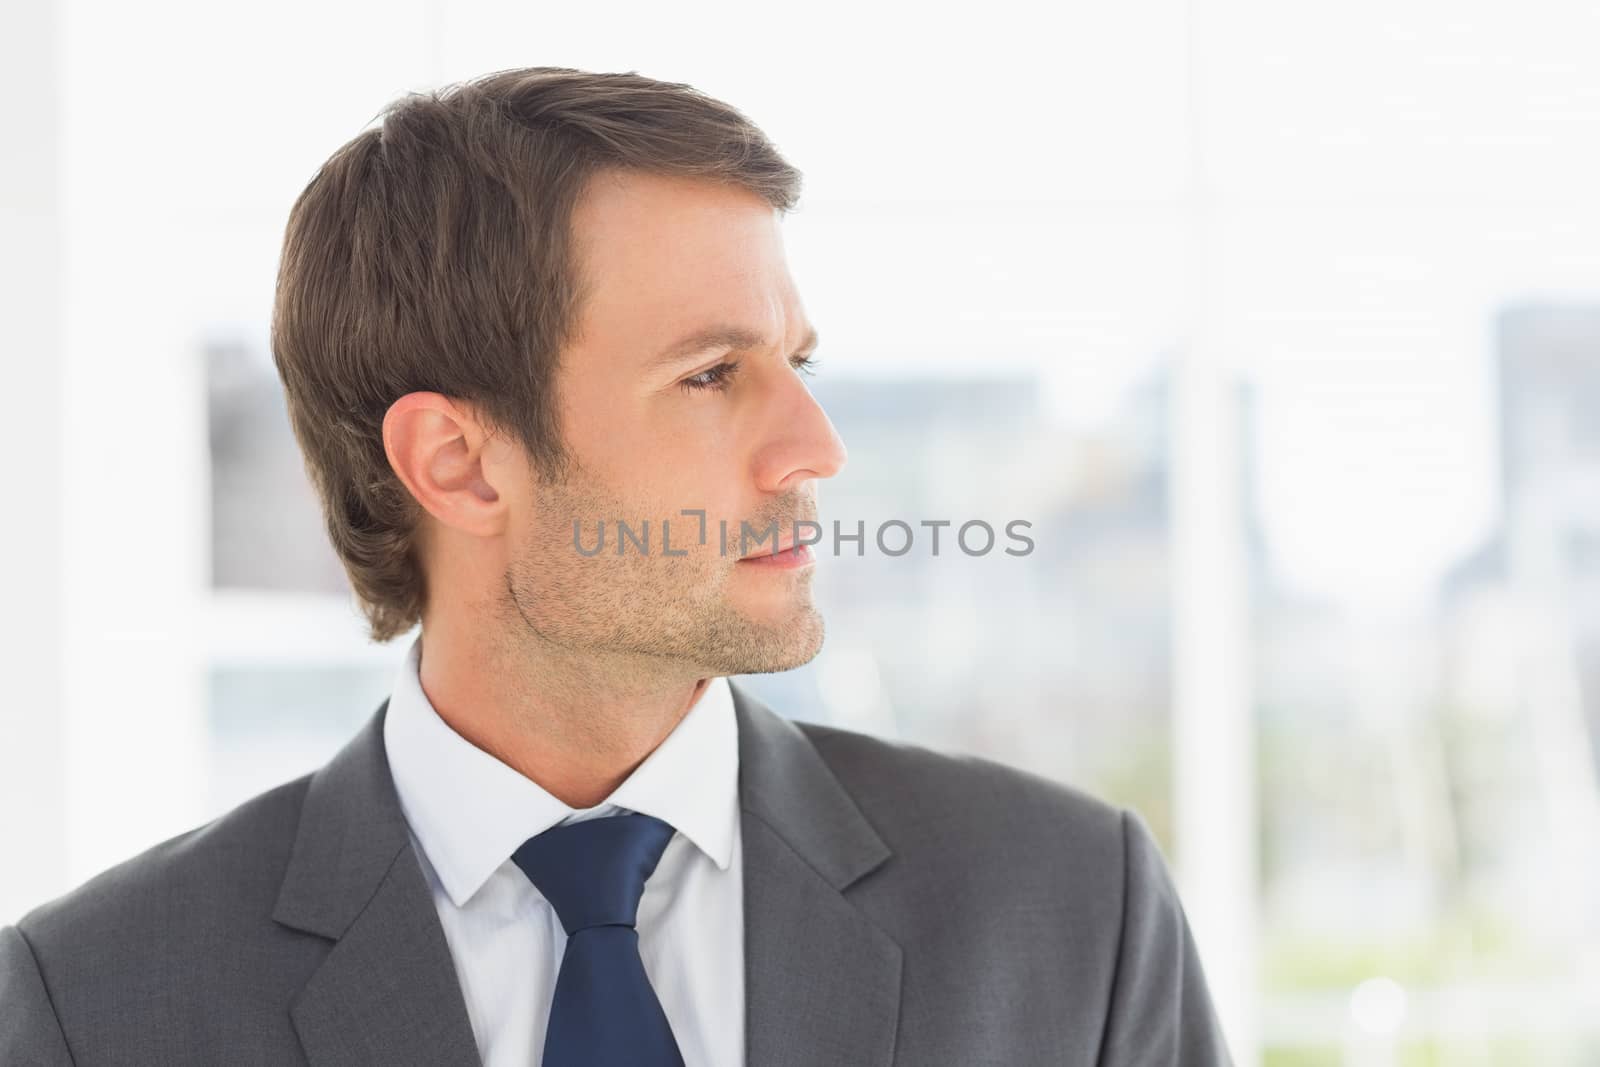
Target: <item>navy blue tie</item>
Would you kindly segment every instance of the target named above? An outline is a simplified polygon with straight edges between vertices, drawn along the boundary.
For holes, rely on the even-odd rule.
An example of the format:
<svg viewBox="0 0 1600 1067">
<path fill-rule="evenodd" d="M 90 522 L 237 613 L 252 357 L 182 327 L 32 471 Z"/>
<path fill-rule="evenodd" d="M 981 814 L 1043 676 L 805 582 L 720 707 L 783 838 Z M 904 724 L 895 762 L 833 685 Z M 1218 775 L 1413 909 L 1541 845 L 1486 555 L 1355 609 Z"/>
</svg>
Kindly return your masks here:
<svg viewBox="0 0 1600 1067">
<path fill-rule="evenodd" d="M 668 1022 L 642 965 L 635 922 L 643 888 L 675 831 L 669 823 L 641 813 L 631 812 L 560 824 L 527 840 L 511 857 L 554 908 L 568 936 L 554 991 L 542 1060 L 543 1067 L 684 1067 Z"/>
</svg>

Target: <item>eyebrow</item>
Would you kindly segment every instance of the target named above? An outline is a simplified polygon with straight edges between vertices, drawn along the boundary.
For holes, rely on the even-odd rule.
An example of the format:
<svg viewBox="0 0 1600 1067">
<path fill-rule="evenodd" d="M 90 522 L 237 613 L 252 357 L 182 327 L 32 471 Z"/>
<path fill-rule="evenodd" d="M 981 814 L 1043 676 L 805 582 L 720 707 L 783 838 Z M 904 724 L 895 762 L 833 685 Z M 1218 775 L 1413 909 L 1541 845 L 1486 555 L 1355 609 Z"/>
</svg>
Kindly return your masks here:
<svg viewBox="0 0 1600 1067">
<path fill-rule="evenodd" d="M 716 348 L 729 348 L 732 352 L 760 348 L 764 343 L 762 335 L 758 332 L 734 325 L 715 325 L 700 330 L 671 344 L 654 358 L 649 365 L 652 369 L 667 366 Z M 818 346 L 818 332 L 811 326 L 792 356 L 807 354 Z"/>
</svg>

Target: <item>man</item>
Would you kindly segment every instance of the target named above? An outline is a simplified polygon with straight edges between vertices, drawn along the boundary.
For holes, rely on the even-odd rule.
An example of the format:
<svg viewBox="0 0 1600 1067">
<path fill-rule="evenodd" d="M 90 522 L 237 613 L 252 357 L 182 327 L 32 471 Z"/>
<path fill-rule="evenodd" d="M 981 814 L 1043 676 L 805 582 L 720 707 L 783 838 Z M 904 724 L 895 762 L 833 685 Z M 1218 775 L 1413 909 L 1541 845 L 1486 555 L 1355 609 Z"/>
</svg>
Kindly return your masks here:
<svg viewBox="0 0 1600 1067">
<path fill-rule="evenodd" d="M 816 484 L 841 469 L 847 452 L 802 379 L 816 338 L 785 265 L 779 219 L 797 200 L 800 177 L 740 113 L 687 87 L 637 76 L 534 67 L 403 100 L 328 160 L 292 208 L 280 270 L 272 340 L 297 438 L 374 640 L 387 641 L 420 624 L 389 697 L 329 764 L 115 867 L 0 931 L 0 1061 L 9 1064 L 618 1064 L 641 1065 L 1219 1064 L 1228 1062 L 1183 912 L 1155 843 L 1137 816 L 1003 765 L 782 718 L 728 676 L 795 669 L 818 655 L 824 626 L 810 596 L 813 559 L 790 544 L 817 517 Z M 624 520 L 647 543 L 593 551 Z M 720 532 L 777 530 L 753 544 Z"/>
</svg>

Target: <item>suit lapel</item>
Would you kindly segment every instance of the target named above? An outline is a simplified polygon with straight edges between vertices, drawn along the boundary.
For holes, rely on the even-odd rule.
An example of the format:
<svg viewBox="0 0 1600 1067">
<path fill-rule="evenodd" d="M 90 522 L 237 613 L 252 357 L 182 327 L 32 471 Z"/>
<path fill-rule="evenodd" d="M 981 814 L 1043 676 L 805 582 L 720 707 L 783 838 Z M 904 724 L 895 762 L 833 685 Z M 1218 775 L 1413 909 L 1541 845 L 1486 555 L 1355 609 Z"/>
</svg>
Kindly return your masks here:
<svg viewBox="0 0 1600 1067">
<path fill-rule="evenodd" d="M 311 781 L 273 918 L 285 925 L 333 940 L 335 944 L 291 1004 L 289 1012 L 311 1064 L 476 1065 L 480 1059 L 455 970 L 428 887 L 411 846 L 390 775 L 381 731 L 387 700 L 360 731 Z"/>
<path fill-rule="evenodd" d="M 902 958 L 900 946 L 847 899 L 844 891 L 891 855 L 804 733 L 737 685 L 732 685 L 739 735 L 745 926 L 746 1062 L 751 1067 L 787 1067 L 847 1063 L 864 1067 L 882 1067 L 892 1062 L 898 1023 Z"/>
</svg>

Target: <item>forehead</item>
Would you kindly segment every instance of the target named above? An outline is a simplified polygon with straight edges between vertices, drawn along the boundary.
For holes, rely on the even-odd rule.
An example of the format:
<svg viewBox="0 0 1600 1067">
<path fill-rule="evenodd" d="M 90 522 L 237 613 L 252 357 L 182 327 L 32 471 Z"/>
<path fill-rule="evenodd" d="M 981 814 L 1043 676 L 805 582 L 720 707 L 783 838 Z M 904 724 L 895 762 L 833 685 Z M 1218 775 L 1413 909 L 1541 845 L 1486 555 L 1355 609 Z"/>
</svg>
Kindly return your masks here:
<svg viewBox="0 0 1600 1067">
<path fill-rule="evenodd" d="M 733 323 L 758 331 L 777 344 L 803 327 L 798 296 L 785 264 L 779 212 L 755 193 L 736 187 L 698 180 L 608 170 L 592 181 L 574 210 L 573 228 L 576 256 L 588 290 L 579 330 L 585 345 L 649 347 L 713 323 Z"/>
</svg>

